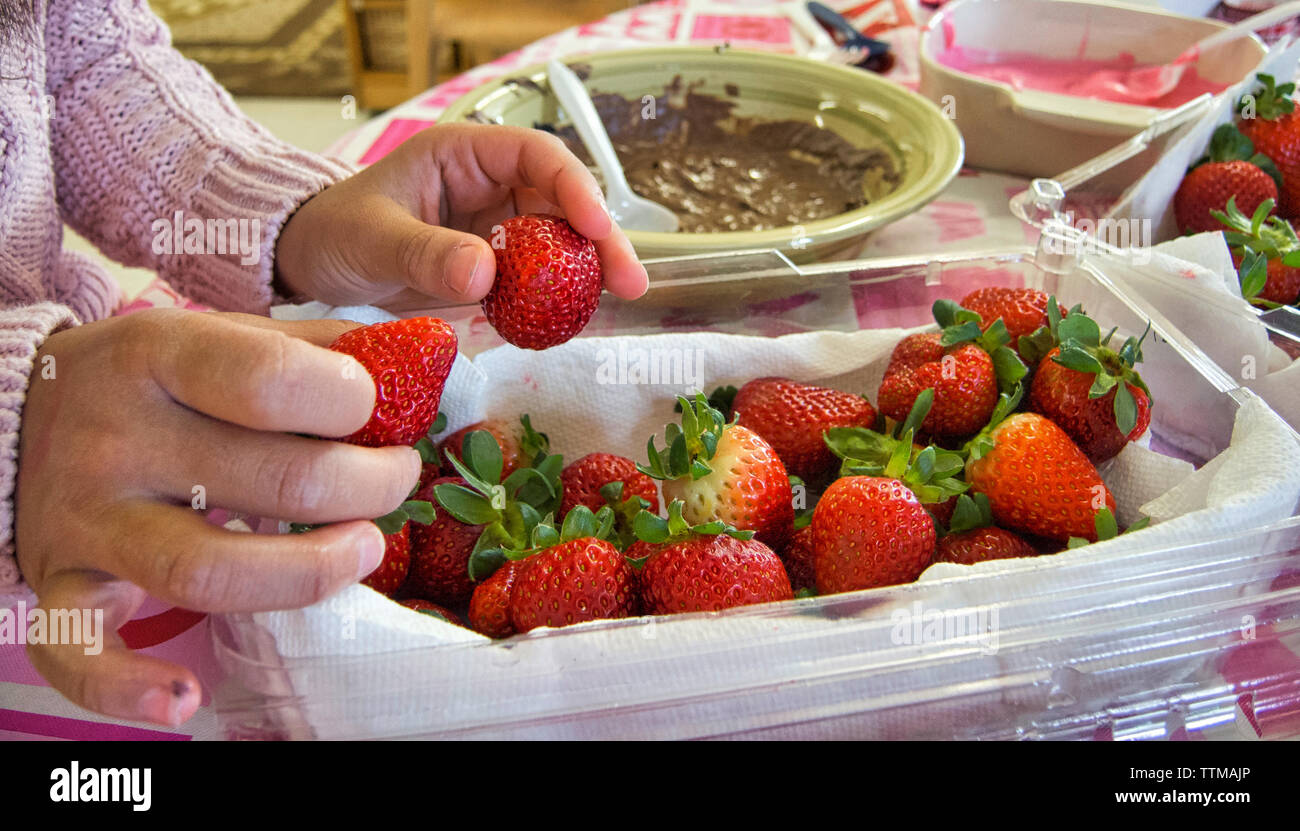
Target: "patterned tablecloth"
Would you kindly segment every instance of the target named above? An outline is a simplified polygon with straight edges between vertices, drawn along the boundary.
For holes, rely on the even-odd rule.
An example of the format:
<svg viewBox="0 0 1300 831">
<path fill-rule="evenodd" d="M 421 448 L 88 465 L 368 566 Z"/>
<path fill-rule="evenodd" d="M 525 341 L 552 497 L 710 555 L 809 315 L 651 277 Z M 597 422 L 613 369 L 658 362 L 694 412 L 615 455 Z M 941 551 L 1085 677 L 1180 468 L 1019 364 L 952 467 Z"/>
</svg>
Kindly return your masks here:
<svg viewBox="0 0 1300 831">
<path fill-rule="evenodd" d="M 809 47 L 772 0 L 661 0 L 556 34 L 442 84 L 360 126 L 329 150 L 330 154 L 364 165 L 375 161 L 417 131 L 432 124 L 451 102 L 483 83 L 511 71 L 558 56 L 666 44 L 718 44 L 802 54 Z M 120 631 L 129 646 L 191 666 L 205 686 L 204 704 L 194 718 L 177 730 L 161 730 L 104 718 L 80 709 L 49 688 L 31 666 L 21 645 L 0 644 L 0 739 L 223 739 L 208 693 L 222 678 L 213 656 L 205 615 L 151 601 Z M 1023 178 L 966 168 L 939 197 L 917 212 L 870 236 L 863 256 L 902 255 L 1004 249 L 1032 242 L 1034 237 L 1007 211 L 1008 199 L 1028 184 Z M 868 35 L 890 41 L 897 60 L 886 77 L 906 87 L 916 88 L 918 23 L 924 12 L 910 0 L 828 0 Z M 1227 681 L 1256 678 L 1264 665 L 1296 664 L 1296 655 L 1252 655 L 1238 649 L 1235 661 L 1221 669 Z M 120 311 L 124 313 L 155 307 L 199 308 L 158 280 Z M 1262 736 L 1246 700 L 1241 701 L 1246 723 Z M 469 318 L 457 322 L 462 333 L 475 327 Z"/>
</svg>

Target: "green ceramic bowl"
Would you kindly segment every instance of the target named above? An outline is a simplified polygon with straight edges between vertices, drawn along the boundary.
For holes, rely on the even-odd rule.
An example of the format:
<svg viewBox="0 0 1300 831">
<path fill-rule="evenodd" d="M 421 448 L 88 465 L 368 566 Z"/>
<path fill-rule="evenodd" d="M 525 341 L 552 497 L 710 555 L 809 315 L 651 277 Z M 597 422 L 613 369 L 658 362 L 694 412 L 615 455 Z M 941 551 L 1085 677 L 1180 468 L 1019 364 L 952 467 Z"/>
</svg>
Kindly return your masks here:
<svg viewBox="0 0 1300 831">
<path fill-rule="evenodd" d="M 590 66 L 587 89 L 635 98 L 661 93 L 678 75 L 686 84 L 699 84 L 699 91 L 738 102 L 735 115 L 770 120 L 800 120 L 818 124 L 860 147 L 887 147 L 903 174 L 898 188 L 861 208 L 802 225 L 754 232 L 684 233 L 627 232 L 641 258 L 728 251 L 777 249 L 799 263 L 856 255 L 866 234 L 920 208 L 939 194 L 960 169 L 963 158 L 962 138 L 956 128 L 930 101 L 865 71 L 797 57 L 719 47 L 675 47 L 598 53 L 569 59 L 571 64 Z M 475 121 L 530 127 L 540 123 L 557 123 L 557 102 L 548 90 L 544 65 L 526 68 L 480 87 L 452 103 L 439 122 Z"/>
</svg>

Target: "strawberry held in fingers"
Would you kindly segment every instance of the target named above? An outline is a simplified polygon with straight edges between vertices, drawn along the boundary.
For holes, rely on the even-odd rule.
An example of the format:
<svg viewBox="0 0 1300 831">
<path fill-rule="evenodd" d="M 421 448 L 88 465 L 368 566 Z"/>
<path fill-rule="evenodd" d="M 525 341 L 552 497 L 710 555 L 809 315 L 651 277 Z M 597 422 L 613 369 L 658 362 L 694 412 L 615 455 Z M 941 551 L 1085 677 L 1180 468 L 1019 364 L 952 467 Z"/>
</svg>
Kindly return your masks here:
<svg viewBox="0 0 1300 831">
<path fill-rule="evenodd" d="M 1073 312 L 1053 330 L 1061 345 L 1050 350 L 1038 365 L 1029 392 L 1029 409 L 1047 417 L 1061 427 L 1094 464 L 1099 464 L 1117 455 L 1127 443 L 1141 436 L 1149 426 L 1151 418 L 1151 401 L 1149 391 L 1134 367 L 1142 358 L 1141 347 L 1142 339 L 1129 337 L 1117 352 L 1108 346 L 1114 332 L 1103 337 L 1097 324 L 1081 312 Z"/>
<path fill-rule="evenodd" d="M 691 527 L 683 517 L 681 501 L 670 504 L 668 520 L 644 512 L 637 518 L 637 532 L 642 542 L 633 548 L 633 554 L 647 554 L 639 572 L 640 595 L 643 612 L 650 614 L 666 614 L 722 610 L 739 606 L 793 599 L 793 591 L 782 562 L 771 549 L 753 537 L 752 532 L 738 530 L 719 520 Z"/>
<path fill-rule="evenodd" d="M 482 307 L 489 322 L 506 341 L 522 348 L 542 350 L 565 342 L 583 330 L 598 306 L 603 285 L 602 268 L 593 242 L 575 231 L 567 221 L 555 216 L 532 214 L 506 219 L 494 232 L 492 241 L 497 265 L 497 276 L 492 288 L 482 301 Z"/>
<path fill-rule="evenodd" d="M 457 341 L 454 329 L 444 321 L 429 317 L 419 317 L 359 327 L 343 334 L 330 345 L 330 349 L 352 356 L 366 369 L 375 383 L 376 399 L 370 420 L 359 430 L 343 440 L 350 443 L 366 446 L 413 445 L 427 434 L 436 417 L 443 388 L 455 360 Z"/>
<path fill-rule="evenodd" d="M 666 501 L 683 500 L 683 515 L 690 524 L 702 524 L 717 519 L 740 529 L 755 531 L 758 538 L 768 545 L 780 547 L 789 536 L 794 518 L 793 496 L 788 473 L 774 449 L 753 431 L 738 424 L 727 424 L 722 413 L 710 406 L 702 393 L 693 400 L 678 398 L 682 413 L 682 425 L 669 424 L 665 431 L 665 451 L 656 450 L 653 436 L 648 445 L 649 464 L 639 466 L 640 471 L 663 482 L 662 489 Z"/>
<path fill-rule="evenodd" d="M 384 556 L 378 568 L 360 582 L 383 594 L 391 596 L 406 580 L 410 565 L 410 525 L 408 521 L 396 532 L 383 535 L 386 543 Z"/>
<path fill-rule="evenodd" d="M 834 471 L 838 461 L 822 440 L 825 430 L 837 427 L 871 427 L 876 419 L 876 411 L 865 398 L 825 387 L 799 383 L 785 378 L 767 377 L 750 381 L 741 387 L 735 396 L 732 406 L 736 422 L 752 430 L 772 446 L 790 474 L 812 482 L 821 480 Z"/>
<path fill-rule="evenodd" d="M 972 491 L 987 494 L 996 523 L 1000 526 L 1060 542 L 1075 537 L 1097 541 L 1096 515 L 1103 508 L 1115 512 L 1115 500 L 1088 458 L 1056 423 L 1038 413 L 1020 413 L 1001 418 L 1014 407 L 1015 398 L 1003 398 L 994 425 L 969 442 L 966 478 Z"/>
</svg>

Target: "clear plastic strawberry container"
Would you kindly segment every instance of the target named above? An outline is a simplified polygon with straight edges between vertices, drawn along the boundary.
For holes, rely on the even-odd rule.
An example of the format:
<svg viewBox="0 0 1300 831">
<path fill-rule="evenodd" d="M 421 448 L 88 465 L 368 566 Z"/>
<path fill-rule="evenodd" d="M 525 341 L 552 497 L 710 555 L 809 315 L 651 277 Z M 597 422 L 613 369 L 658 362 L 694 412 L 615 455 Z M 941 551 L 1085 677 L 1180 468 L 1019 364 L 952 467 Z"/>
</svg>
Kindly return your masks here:
<svg viewBox="0 0 1300 831">
<path fill-rule="evenodd" d="M 309 655 L 264 616 L 230 615 L 213 618 L 214 651 L 227 677 L 213 698 L 225 734 L 232 738 L 1113 738 L 1300 736 L 1300 524 L 1291 474 L 1261 465 L 1257 484 L 1267 496 L 1244 501 L 1225 531 L 1189 526 L 1174 536 L 1140 532 L 1107 555 L 1102 548 L 931 574 L 910 585 L 703 614 L 595 622 L 507 639 L 377 651 L 363 642 L 323 639 Z M 1295 458 L 1300 438 L 1156 311 L 1117 287 L 1101 269 L 1045 250 L 975 258 L 904 259 L 794 267 L 776 254 L 689 258 L 654 263 L 651 294 L 635 306 L 607 299 L 588 333 L 659 331 L 662 344 L 689 330 L 765 336 L 926 325 L 935 298 L 959 299 L 982 284 L 1040 287 L 1131 333 L 1152 324 L 1143 372 L 1155 395 L 1151 447 L 1212 471 L 1242 463 L 1233 423 L 1247 415 L 1279 436 L 1278 460 Z M 529 408 L 535 423 L 545 423 L 547 402 L 536 399 Z M 771 343 L 773 349 L 803 343 L 797 336 Z"/>
</svg>

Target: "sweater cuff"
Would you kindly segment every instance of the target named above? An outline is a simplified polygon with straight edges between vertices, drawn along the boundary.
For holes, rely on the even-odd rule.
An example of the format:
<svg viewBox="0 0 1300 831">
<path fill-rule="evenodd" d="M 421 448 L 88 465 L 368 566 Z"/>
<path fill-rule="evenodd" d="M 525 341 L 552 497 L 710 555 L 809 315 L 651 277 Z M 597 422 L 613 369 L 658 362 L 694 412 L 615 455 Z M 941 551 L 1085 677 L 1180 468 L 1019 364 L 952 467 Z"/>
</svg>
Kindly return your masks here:
<svg viewBox="0 0 1300 831">
<path fill-rule="evenodd" d="M 22 307 L 0 310 L 0 594 L 12 590 L 21 580 L 16 558 L 13 538 L 14 526 L 14 496 L 18 465 L 19 434 L 22 411 L 33 372 L 39 372 L 43 369 L 34 365 L 37 350 L 50 335 L 58 331 L 79 324 L 77 318 L 68 307 L 56 303 L 48 302 Z"/>
<path fill-rule="evenodd" d="M 166 279 L 196 301 L 220 309 L 267 314 L 271 306 L 287 300 L 276 291 L 274 260 L 278 237 L 288 221 L 303 204 L 324 189 L 354 174 L 355 169 L 341 162 L 289 148 L 273 154 L 232 151 L 227 158 L 210 169 L 192 198 L 192 208 L 197 216 L 231 218 L 248 225 L 239 229 L 241 242 L 247 238 L 255 250 L 256 262 L 249 262 L 251 252 L 231 252 L 225 256 L 165 256 L 162 271 Z M 253 277 L 253 294 L 248 293 L 250 271 Z"/>
</svg>

